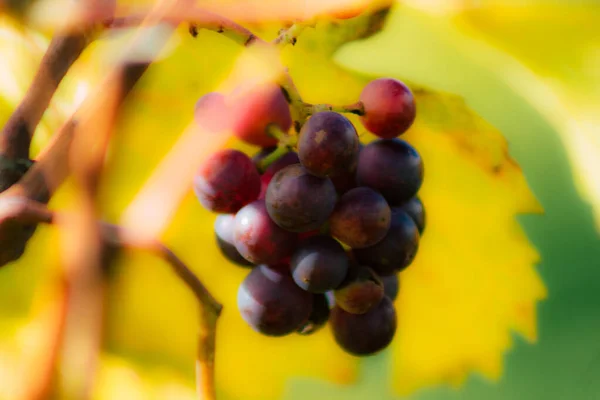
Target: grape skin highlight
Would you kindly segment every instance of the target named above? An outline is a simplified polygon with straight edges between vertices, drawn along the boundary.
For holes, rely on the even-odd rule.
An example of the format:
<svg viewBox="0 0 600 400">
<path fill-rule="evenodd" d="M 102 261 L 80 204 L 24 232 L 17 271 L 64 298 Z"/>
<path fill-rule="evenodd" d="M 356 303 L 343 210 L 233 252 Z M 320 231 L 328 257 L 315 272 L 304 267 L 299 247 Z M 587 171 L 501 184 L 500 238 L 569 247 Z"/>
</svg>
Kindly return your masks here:
<svg viewBox="0 0 600 400">
<path fill-rule="evenodd" d="M 356 130 L 351 122 L 344 116 L 334 112 L 327 111 L 316 113 L 305 123 L 300 132 L 298 143 L 298 153 L 303 167 L 313 175 L 321 177 L 332 177 L 350 173 L 355 169 L 358 161 L 359 145 L 359 140 Z"/>
<path fill-rule="evenodd" d="M 239 253 L 247 260 L 256 264 L 274 264 L 291 255 L 295 248 L 297 241 L 297 235 L 281 228 L 274 223 L 268 215 L 264 200 L 258 200 L 241 209 L 237 214 L 235 218 L 234 235 L 234 240 L 235 246 Z"/>
<path fill-rule="evenodd" d="M 218 247 L 226 258 L 235 264 L 248 267 L 254 265 L 244 258 L 237 250 L 234 243 L 234 233 L 233 233 L 235 221 L 235 216 L 230 214 L 222 214 L 217 216 L 214 226 L 215 235 Z"/>
</svg>

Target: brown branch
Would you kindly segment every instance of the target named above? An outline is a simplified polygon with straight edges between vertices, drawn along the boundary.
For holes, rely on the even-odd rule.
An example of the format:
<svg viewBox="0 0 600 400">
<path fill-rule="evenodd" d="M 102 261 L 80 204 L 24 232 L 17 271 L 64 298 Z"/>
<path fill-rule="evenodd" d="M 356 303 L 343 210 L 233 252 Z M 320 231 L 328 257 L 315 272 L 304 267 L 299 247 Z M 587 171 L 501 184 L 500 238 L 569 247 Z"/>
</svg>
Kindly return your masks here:
<svg viewBox="0 0 600 400">
<path fill-rule="evenodd" d="M 216 342 L 216 332 L 217 322 L 222 310 L 222 306 L 212 295 L 203 283 L 183 261 L 170 249 L 157 239 L 142 238 L 136 233 L 115 225 L 103 224 L 103 236 L 108 243 L 129 248 L 149 251 L 162 258 L 169 264 L 177 277 L 183 282 L 196 298 L 200 307 L 198 342 L 196 361 L 196 382 L 199 399 L 204 400 L 214 400 L 216 396 L 214 373 L 214 365 Z"/>
<path fill-rule="evenodd" d="M 86 108 L 91 110 L 86 114 L 93 115 L 94 111 L 100 112 L 101 106 L 94 96 L 90 96 L 77 112 L 70 117 L 62 126 L 48 145 L 39 156 L 37 161 L 19 182 L 5 192 L 7 196 L 14 195 L 22 196 L 42 202 L 44 198 L 49 199 L 68 176 L 70 172 L 68 162 L 70 147 L 76 135 L 76 128 L 81 122 L 81 110 Z M 123 74 L 124 77 L 119 102 L 122 103 L 149 66 L 149 63 L 126 64 L 115 68 L 100 87 L 108 87 Z"/>
<path fill-rule="evenodd" d="M 91 40 L 92 35 L 89 30 L 57 36 L 52 40 L 42 60 L 39 68 L 29 88 L 21 102 L 4 126 L 0 135 L 0 153 L 14 159 L 28 159 L 30 143 L 36 128 L 49 104 L 60 83 L 70 68 L 80 55 Z"/>
<path fill-rule="evenodd" d="M 148 251 L 165 260 L 175 274 L 192 293 L 200 305 L 199 334 L 197 357 L 196 361 L 197 383 L 199 398 L 205 400 L 215 400 L 214 373 L 215 339 L 217 322 L 222 310 L 222 305 L 216 300 L 198 277 L 172 250 L 159 240 L 142 237 L 134 232 L 113 224 L 99 223 L 98 227 L 103 241 L 106 245 Z M 28 199 L 14 197 L 9 202 L 6 198 L 0 202 L 0 226 L 7 221 L 16 221 L 20 223 L 56 223 L 63 224 L 73 217 L 63 214 L 61 215 L 47 209 L 44 205 Z M 55 364 L 58 353 L 54 347 L 58 347 L 58 342 L 51 343 L 53 347 L 45 351 L 36 364 L 36 370 L 41 371 L 40 376 L 34 374 L 35 378 L 30 390 L 26 391 L 31 395 L 21 398 L 29 400 L 45 398 L 50 391 L 49 386 L 40 385 L 39 382 L 52 382 L 45 374 L 54 372 L 54 368 L 48 368 L 48 363 Z M 52 324 L 54 328 L 64 325 L 65 313 L 59 313 L 57 322 Z M 63 289 L 64 294 L 69 285 L 65 285 Z M 55 336 L 63 338 L 59 333 Z M 68 302 L 68 298 L 61 300 Z"/>
<path fill-rule="evenodd" d="M 127 80 L 127 65 L 119 71 L 120 75 L 110 82 L 94 98 L 95 102 L 76 127 L 76 133 L 69 152 L 69 157 L 76 190 L 77 209 L 73 217 L 61 222 L 64 276 L 66 281 L 64 297 L 67 307 L 67 322 L 62 340 L 63 346 L 63 369 L 67 371 L 68 379 L 63 386 L 68 398 L 87 399 L 92 393 L 99 362 L 99 353 L 103 341 L 105 297 L 107 283 L 103 275 L 102 255 L 104 248 L 101 229 L 96 222 L 99 215 L 98 188 L 110 139 L 115 128 L 124 98 L 123 82 Z"/>
<path fill-rule="evenodd" d="M 298 38 L 307 27 L 314 26 L 314 23 L 297 23 L 292 25 L 281 31 L 277 38 L 272 41 L 272 44 L 280 46 L 284 46 L 288 44 L 295 45 Z"/>
</svg>

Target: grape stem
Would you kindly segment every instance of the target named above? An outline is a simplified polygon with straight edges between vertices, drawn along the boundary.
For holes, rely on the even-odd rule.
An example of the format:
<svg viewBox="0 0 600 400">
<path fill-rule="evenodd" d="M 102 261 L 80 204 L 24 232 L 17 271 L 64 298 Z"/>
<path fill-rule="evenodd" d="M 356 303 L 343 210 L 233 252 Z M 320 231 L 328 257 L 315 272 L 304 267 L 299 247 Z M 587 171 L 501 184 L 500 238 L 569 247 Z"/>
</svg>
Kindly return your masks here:
<svg viewBox="0 0 600 400">
<path fill-rule="evenodd" d="M 279 141 L 277 148 L 258 163 L 258 168 L 262 174 L 270 165 L 289 152 L 292 148 L 296 146 L 298 137 L 295 135 L 290 135 L 282 130 L 275 124 L 271 124 L 267 126 L 266 133 Z"/>
<path fill-rule="evenodd" d="M 117 225 L 101 222 L 97 223 L 101 238 L 106 245 L 130 249 L 147 251 L 163 259 L 171 267 L 172 271 L 177 277 L 192 293 L 200 305 L 198 349 L 196 363 L 198 396 L 201 400 L 215 400 L 214 371 L 215 337 L 217 322 L 223 307 L 213 296 L 196 274 L 168 247 L 158 239 L 150 238 L 142 238 L 135 233 Z M 42 204 L 22 197 L 13 197 L 0 202 L 0 227 L 6 223 L 33 224 L 41 223 L 62 225 L 73 219 L 71 215 L 55 213 Z M 49 373 L 55 372 L 50 369 L 38 364 L 34 370 L 40 370 Z M 46 398 L 37 391 L 35 396 L 23 398 L 36 399 Z M 55 341 L 52 346 L 60 346 L 60 341 Z M 50 351 L 57 356 L 57 351 Z M 57 361 L 53 359 L 52 365 Z"/>
<path fill-rule="evenodd" d="M 359 101 L 353 104 L 341 106 L 328 104 L 310 104 L 306 103 L 304 104 L 305 112 L 310 115 L 320 112 L 327 111 L 331 111 L 341 113 L 349 113 L 361 116 L 365 115 L 364 107 L 363 103 Z"/>
<path fill-rule="evenodd" d="M 199 27 L 213 30 L 224 34 L 235 42 L 244 46 L 249 46 L 253 44 L 260 43 L 264 45 L 281 46 L 287 43 L 295 42 L 303 30 L 312 24 L 294 24 L 281 32 L 279 36 L 271 43 L 267 42 L 240 25 L 226 18 L 218 16 L 220 24 L 215 24 L 203 22 L 195 22 L 190 25 L 190 32 L 192 36 L 197 37 Z M 305 109 L 303 100 L 287 69 L 281 76 L 279 84 L 286 99 L 290 107 L 295 131 L 298 133 L 309 115 Z M 227 27 L 226 31 L 223 27 Z"/>
<path fill-rule="evenodd" d="M 309 27 L 313 27 L 315 23 L 295 23 L 281 32 L 278 37 L 273 40 L 272 44 L 282 47 L 290 43 L 293 47 L 296 43 L 298 38 L 305 29 Z"/>
<path fill-rule="evenodd" d="M 258 167 L 262 174 L 270 165 L 289 152 L 290 152 L 290 148 L 288 146 L 280 144 L 274 151 L 264 158 L 259 162 Z"/>
</svg>

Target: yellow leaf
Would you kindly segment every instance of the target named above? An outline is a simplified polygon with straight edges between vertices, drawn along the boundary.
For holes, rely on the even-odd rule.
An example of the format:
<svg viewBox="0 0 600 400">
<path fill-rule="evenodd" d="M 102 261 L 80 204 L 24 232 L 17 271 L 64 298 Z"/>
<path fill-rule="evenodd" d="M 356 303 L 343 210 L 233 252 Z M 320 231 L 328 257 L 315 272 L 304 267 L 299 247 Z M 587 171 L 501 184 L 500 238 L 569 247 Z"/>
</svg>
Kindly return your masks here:
<svg viewBox="0 0 600 400">
<path fill-rule="evenodd" d="M 399 332 L 390 350 L 393 354 L 394 388 L 404 394 L 420 387 L 443 382 L 458 383 L 475 370 L 495 379 L 502 372 L 502 357 L 510 345 L 513 330 L 534 341 L 536 337 L 536 304 L 547 293 L 534 267 L 539 258 L 514 218 L 519 213 L 540 211 L 540 207 L 530 192 L 521 171 L 509 155 L 502 135 L 471 112 L 459 98 L 412 85 L 417 97 L 418 120 L 406 137 L 422 153 L 426 171 L 422 197 L 428 211 L 428 224 L 416 262 L 402 275 L 402 290 L 398 300 Z M 248 271 L 227 263 L 216 248 L 212 226 L 215 217 L 202 209 L 189 192 L 164 235 L 165 241 L 190 264 L 225 307 L 218 329 L 216 362 L 218 390 L 229 398 L 265 400 L 279 398 L 290 377 L 307 376 L 347 384 L 356 379 L 358 359 L 345 354 L 336 346 L 328 328 L 311 337 L 264 338 L 251 330 L 242 320 L 236 309 L 236 289 Z M 98 398 L 152 398 L 149 392 L 173 393 L 161 386 L 168 376 L 192 386 L 198 312 L 193 297 L 180 285 L 161 261 L 145 255 L 126 253 L 118 264 L 108 306 L 107 351 L 127 359 L 105 359 Z M 182 28 L 166 56 L 151 67 L 128 103 L 113 146 L 101 196 L 106 217 L 116 221 L 192 118 L 194 103 L 203 94 L 221 85 L 244 52 L 233 43 L 215 33 L 202 31 L 195 40 Z M 370 78 L 337 67 L 329 57 L 342 42 L 340 36 L 355 31 L 342 23 L 307 29 L 295 47 L 285 47 L 282 57 L 306 101 L 316 103 L 352 104 Z M 102 48 L 110 49 L 110 41 L 101 42 L 67 82 L 60 95 L 69 99 L 83 81 L 93 87 L 102 75 Z M 54 242 L 48 241 L 44 250 L 37 244 L 35 259 L 50 260 Z M 164 373 L 154 381 L 152 369 L 162 365 L 183 375 Z M 68 189 L 64 189 L 55 206 L 68 207 Z M 363 140 L 373 139 L 352 116 Z M 16 269 L 33 260 L 30 256 L 11 267 Z M 130 392 L 116 392 L 115 387 L 128 386 Z M 250 152 L 250 147 L 232 143 Z M 190 396 L 185 389 L 180 396 Z"/>
</svg>

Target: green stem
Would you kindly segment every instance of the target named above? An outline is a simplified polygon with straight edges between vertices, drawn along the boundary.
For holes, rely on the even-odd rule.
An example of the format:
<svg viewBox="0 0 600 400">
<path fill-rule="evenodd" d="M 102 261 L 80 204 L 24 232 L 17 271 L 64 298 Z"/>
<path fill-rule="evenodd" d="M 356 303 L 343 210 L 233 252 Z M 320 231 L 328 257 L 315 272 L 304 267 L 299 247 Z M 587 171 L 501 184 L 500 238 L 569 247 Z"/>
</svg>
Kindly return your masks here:
<svg viewBox="0 0 600 400">
<path fill-rule="evenodd" d="M 289 147 L 294 147 L 297 143 L 297 135 L 291 135 L 281 129 L 278 125 L 274 124 L 269 124 L 266 129 L 266 134 L 269 136 L 274 138 L 278 140 L 279 144 Z"/>
<path fill-rule="evenodd" d="M 298 134 L 302 126 L 309 116 L 307 110 L 298 90 L 288 72 L 286 73 L 280 83 L 280 86 L 290 106 L 291 113 L 294 124 L 294 129 Z"/>
<path fill-rule="evenodd" d="M 308 23 L 295 23 L 290 27 L 284 30 L 277 38 L 272 41 L 273 44 L 282 47 L 288 44 L 295 45 L 298 38 L 301 34 L 306 28 L 315 25 Z"/>
<path fill-rule="evenodd" d="M 327 111 L 331 111 L 341 113 L 349 113 L 361 116 L 365 114 L 363 102 L 358 102 L 353 104 L 341 106 L 328 104 L 310 104 L 304 103 L 304 109 L 306 114 L 311 115 L 320 112 Z"/>
<path fill-rule="evenodd" d="M 261 173 L 262 173 L 273 163 L 286 154 L 290 151 L 290 147 L 286 146 L 287 145 L 280 144 L 274 151 L 260 161 L 258 166 Z"/>
</svg>

